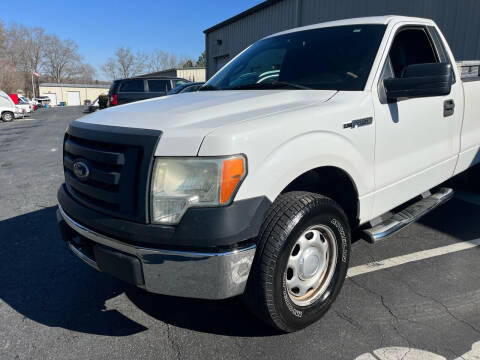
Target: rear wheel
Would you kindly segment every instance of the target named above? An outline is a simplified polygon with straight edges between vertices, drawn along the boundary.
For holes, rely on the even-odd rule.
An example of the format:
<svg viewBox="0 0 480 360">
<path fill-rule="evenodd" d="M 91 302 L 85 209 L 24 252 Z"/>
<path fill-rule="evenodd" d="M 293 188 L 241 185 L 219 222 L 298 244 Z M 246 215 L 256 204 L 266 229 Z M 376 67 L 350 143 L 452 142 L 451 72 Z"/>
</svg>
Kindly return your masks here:
<svg viewBox="0 0 480 360">
<path fill-rule="evenodd" d="M 11 112 L 7 112 L 9 111 L 2 113 L 1 119 L 3 120 L 1 121 L 7 122 L 11 122 L 14 118 L 14 114 Z"/>
<path fill-rule="evenodd" d="M 346 215 L 337 203 L 326 197 L 316 194 L 304 192 L 291 192 L 282 195 L 275 201 L 262 227 L 255 259 L 244 296 L 244 300 L 252 311 L 261 319 L 277 329 L 288 332 L 302 329 L 321 318 L 330 307 L 342 287 L 348 268 L 350 249 L 350 231 Z"/>
</svg>

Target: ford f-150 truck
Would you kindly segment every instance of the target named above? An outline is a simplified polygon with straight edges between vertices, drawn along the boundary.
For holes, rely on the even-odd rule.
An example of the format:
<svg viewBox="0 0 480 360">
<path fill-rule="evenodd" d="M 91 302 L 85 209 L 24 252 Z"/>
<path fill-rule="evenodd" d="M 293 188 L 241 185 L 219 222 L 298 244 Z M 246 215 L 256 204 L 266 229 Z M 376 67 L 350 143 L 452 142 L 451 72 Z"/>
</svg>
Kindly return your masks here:
<svg viewBox="0 0 480 360">
<path fill-rule="evenodd" d="M 102 111 L 74 121 L 65 132 L 63 158 L 65 182 L 58 191 L 59 208 L 57 216 L 61 232 L 73 252 L 91 266 L 151 292 L 191 298 L 220 299 L 241 295 L 250 309 L 268 324 L 286 332 L 302 329 L 323 316 L 338 295 L 348 271 L 352 230 L 373 242 L 384 239 L 452 197 L 452 189 L 440 186 L 448 179 L 480 162 L 480 80 L 477 63 L 457 63 L 444 37 L 434 21 L 417 18 L 386 16 L 337 21 L 298 28 L 266 37 L 247 48 L 211 78 L 198 92 L 147 100 Z"/>
</svg>

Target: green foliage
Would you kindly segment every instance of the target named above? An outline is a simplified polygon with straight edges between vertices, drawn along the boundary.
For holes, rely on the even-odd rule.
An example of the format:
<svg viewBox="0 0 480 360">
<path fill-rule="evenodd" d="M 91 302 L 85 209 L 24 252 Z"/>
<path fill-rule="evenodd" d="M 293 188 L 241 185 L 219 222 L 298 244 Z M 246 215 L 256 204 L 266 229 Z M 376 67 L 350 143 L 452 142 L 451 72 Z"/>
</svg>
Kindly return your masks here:
<svg viewBox="0 0 480 360">
<path fill-rule="evenodd" d="M 197 62 L 196 63 L 196 67 L 206 67 L 206 55 L 205 50 L 198 58 Z"/>
<path fill-rule="evenodd" d="M 189 68 L 194 67 L 194 64 L 192 60 L 191 59 L 188 59 L 183 63 L 182 67 L 185 68 Z"/>
</svg>

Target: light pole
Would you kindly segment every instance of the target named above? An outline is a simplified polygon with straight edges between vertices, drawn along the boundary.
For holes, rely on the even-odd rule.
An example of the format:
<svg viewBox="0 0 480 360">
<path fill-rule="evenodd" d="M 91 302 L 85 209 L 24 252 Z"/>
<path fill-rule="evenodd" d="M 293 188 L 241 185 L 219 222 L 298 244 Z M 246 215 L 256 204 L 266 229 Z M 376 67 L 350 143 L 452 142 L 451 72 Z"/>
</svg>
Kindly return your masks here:
<svg viewBox="0 0 480 360">
<path fill-rule="evenodd" d="M 36 77 L 40 77 L 40 74 L 32 70 L 31 73 L 32 89 L 33 93 L 33 97 L 32 99 L 36 97 L 35 95 L 35 91 L 34 76 Z"/>
</svg>

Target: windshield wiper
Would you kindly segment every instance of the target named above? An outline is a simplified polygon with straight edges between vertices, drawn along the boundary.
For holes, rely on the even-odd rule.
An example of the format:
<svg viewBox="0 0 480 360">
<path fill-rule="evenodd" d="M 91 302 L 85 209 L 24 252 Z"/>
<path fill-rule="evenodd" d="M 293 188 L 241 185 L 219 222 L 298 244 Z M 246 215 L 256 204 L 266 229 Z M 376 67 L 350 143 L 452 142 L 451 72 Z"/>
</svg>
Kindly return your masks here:
<svg viewBox="0 0 480 360">
<path fill-rule="evenodd" d="M 229 88 L 229 90 L 239 90 L 260 89 L 277 89 L 286 88 L 306 90 L 312 90 L 312 88 L 305 86 L 293 83 L 280 81 L 275 81 L 277 82 L 259 83 L 248 84 L 236 86 Z"/>
</svg>

